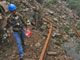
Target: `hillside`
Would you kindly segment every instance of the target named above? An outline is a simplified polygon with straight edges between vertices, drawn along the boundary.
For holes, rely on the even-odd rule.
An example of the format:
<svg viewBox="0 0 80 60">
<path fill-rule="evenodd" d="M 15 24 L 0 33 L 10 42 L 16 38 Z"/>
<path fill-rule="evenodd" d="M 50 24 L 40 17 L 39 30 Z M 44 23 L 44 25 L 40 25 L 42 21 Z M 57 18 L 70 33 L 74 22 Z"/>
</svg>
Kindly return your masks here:
<svg viewBox="0 0 80 60">
<path fill-rule="evenodd" d="M 68 42 L 75 40 L 74 36 L 75 37 L 77 37 L 73 29 L 74 25 L 75 26 L 79 29 L 80 29 L 80 17 L 78 16 L 76 11 L 75 10 L 71 10 L 68 6 L 68 3 L 64 2 L 66 1 L 60 0 L 56 0 L 58 1 L 51 0 L 51 3 L 50 0 L 45 1 L 47 0 L 45 0 L 43 3 L 43 5 L 40 5 L 38 0 L 38 2 L 35 0 L 18 0 L 12 1 L 8 0 L 8 2 L 16 4 L 17 8 L 18 7 L 17 11 L 21 13 L 23 16 L 25 21 L 27 19 L 31 20 L 35 20 L 35 18 L 38 22 L 39 27 L 38 25 L 37 27 L 36 25 L 37 29 L 33 26 L 29 26 L 28 28 L 32 31 L 32 36 L 29 38 L 24 39 L 26 40 L 27 45 L 25 49 L 25 53 L 24 60 L 39 60 L 40 56 L 41 53 L 46 39 L 48 35 L 50 26 L 49 25 L 48 23 L 44 22 L 43 23 L 43 18 L 47 19 L 46 20 L 51 22 L 53 26 L 53 29 L 52 34 L 50 38 L 46 53 L 44 59 L 45 60 L 74 60 L 77 58 L 67 55 L 67 52 L 64 47 L 65 43 Z M 16 43 L 12 35 L 12 32 L 11 34 L 11 38 L 9 39 L 5 42 L 0 45 L 1 50 L 0 51 L 0 59 L 5 60 L 19 60 L 19 57 L 17 48 Z M 54 52 L 54 54 L 50 56 L 47 54 L 49 51 Z M 42 7 L 45 5 L 45 8 Z M 8 12 L 7 14 L 9 14 Z M 3 41 L 5 41 L 4 39 Z M 40 27 L 42 28 L 39 28 Z"/>
</svg>

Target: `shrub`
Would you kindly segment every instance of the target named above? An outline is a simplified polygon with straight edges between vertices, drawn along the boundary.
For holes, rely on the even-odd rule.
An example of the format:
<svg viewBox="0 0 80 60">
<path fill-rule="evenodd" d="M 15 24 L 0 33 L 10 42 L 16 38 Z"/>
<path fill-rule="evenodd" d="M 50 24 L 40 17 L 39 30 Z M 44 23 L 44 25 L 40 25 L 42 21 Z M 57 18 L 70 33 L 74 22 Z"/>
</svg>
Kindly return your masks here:
<svg viewBox="0 0 80 60">
<path fill-rule="evenodd" d="M 79 13 L 80 11 L 80 0 L 67 0 L 68 4 L 69 2 L 69 7 L 78 11 Z"/>
<path fill-rule="evenodd" d="M 52 4 L 57 2 L 57 0 L 52 0 L 44 4 L 43 8 L 44 6 L 44 8 L 48 7 Z"/>
</svg>

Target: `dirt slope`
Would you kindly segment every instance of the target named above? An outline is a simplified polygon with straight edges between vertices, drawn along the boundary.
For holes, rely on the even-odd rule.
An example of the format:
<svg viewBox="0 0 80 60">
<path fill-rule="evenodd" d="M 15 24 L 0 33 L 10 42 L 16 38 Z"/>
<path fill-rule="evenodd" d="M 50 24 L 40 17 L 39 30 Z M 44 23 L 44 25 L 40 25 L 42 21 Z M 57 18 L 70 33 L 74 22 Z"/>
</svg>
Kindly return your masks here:
<svg viewBox="0 0 80 60">
<path fill-rule="evenodd" d="M 64 42 L 70 41 L 72 38 L 71 36 L 74 34 L 75 35 L 73 31 L 73 26 L 76 25 L 76 27 L 79 23 L 79 19 L 80 19 L 76 14 L 76 11 L 72 10 L 66 6 L 69 5 L 66 2 L 58 0 L 58 2 L 50 5 L 49 7 L 44 9 L 42 16 L 43 18 L 47 18 L 48 20 L 52 22 L 53 26 L 53 31 L 52 36 L 49 42 L 48 49 L 47 47 L 47 52 L 50 51 L 57 52 L 57 55 L 52 56 L 48 56 L 46 53 L 45 58 L 45 60 L 54 60 L 52 59 L 57 60 L 75 60 L 66 55 L 66 52 L 63 50 L 65 49 L 60 47 L 64 44 Z M 34 30 L 31 29 L 33 33 L 31 37 L 32 38 L 26 39 L 27 45 L 25 49 L 26 50 L 25 53 L 24 59 L 27 60 L 27 59 L 31 59 L 38 60 L 40 56 L 40 54 L 42 50 L 46 37 L 43 36 L 47 36 L 48 32 L 49 29 L 47 28 L 43 28 L 45 27 L 44 24 L 42 28 L 44 29 L 43 32 L 34 29 Z M 34 0 L 17 0 L 13 1 L 9 1 L 13 3 L 14 3 L 18 6 L 18 10 L 22 15 L 23 13 L 24 19 L 29 18 L 27 19 L 33 20 L 33 16 L 35 12 L 34 11 L 33 9 L 36 9 L 38 12 L 41 8 L 41 5 Z M 17 49 L 15 40 L 10 40 L 7 44 L 3 44 L 3 48 L 1 45 L 2 49 L 0 50 L 1 56 L 0 54 L 0 59 L 5 60 L 19 60 L 19 57 Z M 47 23 L 46 25 L 48 25 Z M 32 26 L 31 27 L 32 29 Z"/>
</svg>

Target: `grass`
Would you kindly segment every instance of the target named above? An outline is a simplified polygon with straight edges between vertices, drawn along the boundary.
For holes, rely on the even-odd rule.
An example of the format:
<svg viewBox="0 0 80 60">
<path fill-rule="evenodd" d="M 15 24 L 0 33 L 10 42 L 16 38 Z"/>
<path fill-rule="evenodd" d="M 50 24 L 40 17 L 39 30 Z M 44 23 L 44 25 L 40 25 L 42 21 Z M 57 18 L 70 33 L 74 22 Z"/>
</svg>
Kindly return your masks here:
<svg viewBox="0 0 80 60">
<path fill-rule="evenodd" d="M 44 4 L 43 8 L 49 7 L 50 5 L 57 2 L 59 0 L 52 0 Z"/>
<path fill-rule="evenodd" d="M 76 27 L 79 31 L 80 29 L 80 25 L 79 23 Z"/>
<path fill-rule="evenodd" d="M 69 7 L 76 10 L 80 13 L 80 0 L 67 0 L 68 4 L 69 2 Z"/>
<path fill-rule="evenodd" d="M 64 30 L 66 33 L 70 33 L 69 32 L 70 29 L 68 24 L 64 26 Z"/>
</svg>

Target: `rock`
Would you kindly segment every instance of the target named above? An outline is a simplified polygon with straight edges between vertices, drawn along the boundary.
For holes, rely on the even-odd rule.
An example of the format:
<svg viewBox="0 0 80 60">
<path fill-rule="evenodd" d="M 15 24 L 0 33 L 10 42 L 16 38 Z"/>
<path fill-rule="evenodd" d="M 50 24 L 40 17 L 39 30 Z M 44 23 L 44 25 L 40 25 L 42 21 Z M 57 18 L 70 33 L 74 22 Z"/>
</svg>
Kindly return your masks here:
<svg viewBox="0 0 80 60">
<path fill-rule="evenodd" d="M 21 11 L 26 12 L 30 9 L 28 8 L 24 9 Z"/>
<path fill-rule="evenodd" d="M 47 23 L 48 22 L 44 22 L 42 23 L 46 25 Z"/>
<path fill-rule="evenodd" d="M 26 3 L 27 1 L 26 0 L 22 0 L 22 3 Z"/>
<path fill-rule="evenodd" d="M 41 27 L 42 29 L 46 29 L 47 28 L 46 25 L 42 25 Z"/>
<path fill-rule="evenodd" d="M 57 60 L 63 60 L 65 58 L 63 56 L 59 56 L 58 58 L 57 56 Z"/>
<path fill-rule="evenodd" d="M 66 15 L 63 15 L 62 18 L 66 18 Z"/>
<path fill-rule="evenodd" d="M 40 42 L 39 42 L 35 44 L 35 47 L 40 47 L 41 46 Z"/>
<path fill-rule="evenodd" d="M 0 5 L 5 9 L 5 12 L 8 12 L 8 5 L 9 3 L 5 1 L 0 1 Z"/>
<path fill-rule="evenodd" d="M 44 1 L 45 0 L 35 0 L 42 5 Z"/>
<path fill-rule="evenodd" d="M 50 55 L 57 55 L 57 52 L 48 51 L 47 54 Z"/>
<path fill-rule="evenodd" d="M 57 18 L 53 18 L 55 22 L 58 22 L 58 19 Z"/>
<path fill-rule="evenodd" d="M 52 33 L 52 37 L 53 39 L 56 35 L 56 33 Z"/>
<path fill-rule="evenodd" d="M 54 35 L 56 36 L 60 36 L 61 34 L 58 32 L 55 33 L 54 31 Z"/>
<path fill-rule="evenodd" d="M 50 29 L 50 25 L 48 24 L 47 23 L 47 28 Z"/>
<path fill-rule="evenodd" d="M 58 41 L 54 42 L 56 45 L 61 46 L 61 43 Z"/>
<path fill-rule="evenodd" d="M 33 47 L 33 45 L 30 45 L 30 47 Z"/>
<path fill-rule="evenodd" d="M 64 37 L 65 40 L 63 41 L 68 40 L 69 36 L 70 35 L 64 35 L 63 39 Z"/>
<path fill-rule="evenodd" d="M 5 54 L 5 56 L 8 56 L 8 54 Z"/>
<path fill-rule="evenodd" d="M 2 16 L 0 16 L 0 19 L 2 19 Z"/>
<path fill-rule="evenodd" d="M 56 43 L 58 41 L 54 39 L 53 38 L 53 42 Z"/>
<path fill-rule="evenodd" d="M 48 9 L 48 13 L 51 15 L 55 14 L 54 13 L 53 11 Z"/>
<path fill-rule="evenodd" d="M 59 0 L 58 0 L 58 3 L 63 3 Z"/>
<path fill-rule="evenodd" d="M 47 37 L 43 37 L 43 40 L 47 39 L 45 38 Z"/>
<path fill-rule="evenodd" d="M 49 35 L 47 34 L 43 34 L 44 37 L 47 37 Z"/>
</svg>

